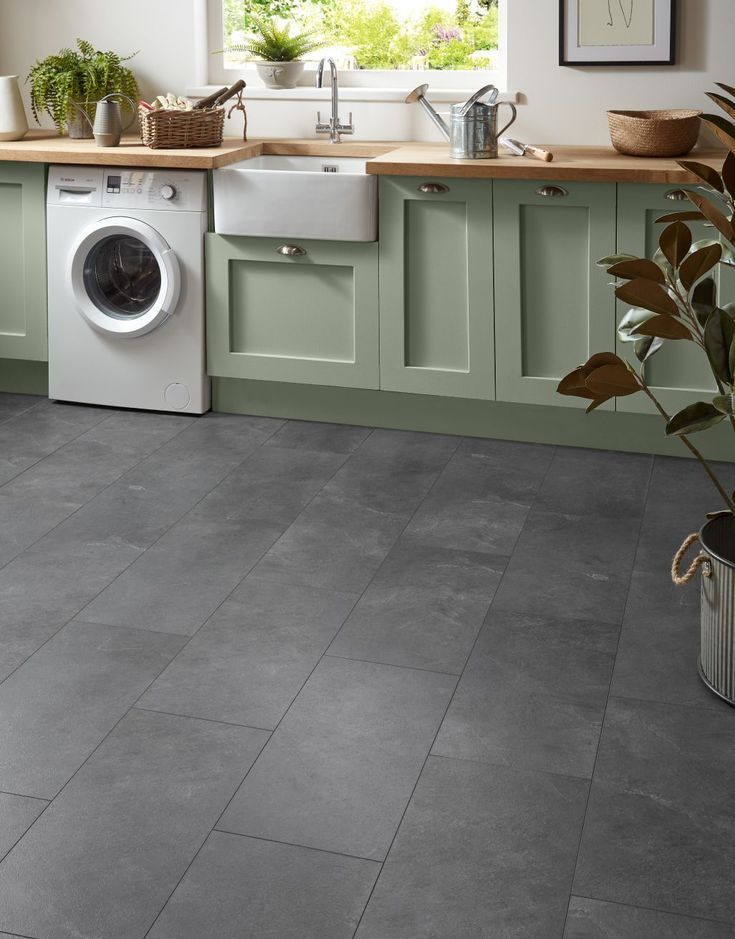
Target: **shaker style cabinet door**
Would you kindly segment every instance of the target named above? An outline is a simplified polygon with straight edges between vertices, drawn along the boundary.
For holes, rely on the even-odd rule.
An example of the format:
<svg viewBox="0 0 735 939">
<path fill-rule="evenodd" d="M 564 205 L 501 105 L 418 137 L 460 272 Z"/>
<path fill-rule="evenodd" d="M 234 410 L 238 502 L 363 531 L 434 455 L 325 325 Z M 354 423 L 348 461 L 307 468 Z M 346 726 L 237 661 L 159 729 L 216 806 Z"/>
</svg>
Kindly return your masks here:
<svg viewBox="0 0 735 939">
<path fill-rule="evenodd" d="M 512 402 L 574 407 L 586 406 L 581 399 L 557 395 L 556 388 L 560 379 L 595 352 L 613 350 L 615 339 L 615 299 L 606 274 L 595 266 L 597 260 L 615 250 L 616 208 L 616 186 L 612 183 L 543 182 L 523 180 L 496 180 L 494 184 L 496 379 L 497 399 Z"/>
<path fill-rule="evenodd" d="M 618 252 L 652 258 L 658 246 L 659 237 L 665 226 L 655 220 L 665 214 L 694 208 L 679 187 L 670 185 L 620 184 L 618 199 Z M 693 343 L 680 340 L 665 342 L 663 347 L 646 363 L 645 372 L 647 381 L 665 409 L 671 414 L 698 400 L 708 400 L 715 392 L 712 374 L 703 351 Z M 714 273 L 719 283 L 719 303 L 735 302 L 735 276 L 732 270 L 720 265 Z M 656 413 L 654 405 L 641 393 L 617 400 L 617 410 L 630 412 Z M 716 230 L 697 221 L 690 224 L 694 240 L 718 238 Z M 618 354 L 634 361 L 632 345 L 618 342 Z M 627 311 L 628 305 L 618 302 L 617 308 L 618 321 Z"/>
<path fill-rule="evenodd" d="M 300 240 L 291 242 L 275 239 L 206 235 L 208 373 L 213 376 L 377 389 L 379 380 L 378 347 L 378 262 L 377 244 Z"/>
<path fill-rule="evenodd" d="M 492 182 L 454 179 L 435 179 L 428 177 L 380 177 L 380 300 L 381 390 L 481 399 L 494 399 L 492 208 Z"/>
<path fill-rule="evenodd" d="M 47 304 L 45 206 L 45 169 L 43 165 L 4 162 L 0 167 L 0 358 L 47 361 Z"/>
</svg>

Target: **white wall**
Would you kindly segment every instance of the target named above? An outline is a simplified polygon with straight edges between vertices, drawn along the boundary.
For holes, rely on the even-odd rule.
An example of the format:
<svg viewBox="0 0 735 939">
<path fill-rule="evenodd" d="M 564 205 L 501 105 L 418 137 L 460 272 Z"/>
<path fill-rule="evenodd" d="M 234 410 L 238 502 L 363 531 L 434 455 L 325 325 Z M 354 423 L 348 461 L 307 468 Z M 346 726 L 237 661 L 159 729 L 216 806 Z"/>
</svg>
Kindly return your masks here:
<svg viewBox="0 0 735 939">
<path fill-rule="evenodd" d="M 704 93 L 718 80 L 735 84 L 731 41 L 735 30 L 735 0 L 680 0 L 678 66 L 663 68 L 574 68 L 558 66 L 558 0 L 509 0 L 508 87 L 524 95 L 515 134 L 530 142 L 608 144 L 605 111 L 609 108 L 675 107 L 708 107 Z M 133 64 L 145 97 L 168 90 L 181 91 L 192 84 L 197 47 L 193 31 L 195 0 L 0 0 L 0 73 L 26 75 L 33 61 L 71 43 L 78 34 L 102 47 L 124 52 L 140 50 Z M 357 101 L 344 104 L 342 117 L 352 108 L 359 139 L 440 139 L 437 133 L 414 105 Z M 249 105 L 250 136 L 312 136 L 316 105 L 314 101 L 253 101 Z M 228 132 L 239 134 L 239 123 Z M 406 88 L 412 84 L 407 74 Z"/>
</svg>

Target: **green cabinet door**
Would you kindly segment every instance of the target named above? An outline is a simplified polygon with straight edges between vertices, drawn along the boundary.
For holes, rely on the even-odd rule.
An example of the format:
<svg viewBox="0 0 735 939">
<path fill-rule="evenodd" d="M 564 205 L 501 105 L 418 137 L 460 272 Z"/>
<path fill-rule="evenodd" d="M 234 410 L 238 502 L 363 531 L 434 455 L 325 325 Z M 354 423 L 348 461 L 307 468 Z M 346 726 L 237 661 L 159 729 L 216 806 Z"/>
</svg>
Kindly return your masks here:
<svg viewBox="0 0 735 939">
<path fill-rule="evenodd" d="M 664 214 L 693 208 L 680 188 L 664 185 L 620 184 L 618 198 L 618 251 L 652 259 L 657 248 L 660 234 L 665 226 L 655 221 Z M 714 392 L 714 383 L 704 352 L 693 343 L 681 340 L 667 342 L 645 366 L 646 379 L 666 410 L 672 413 L 699 399 L 707 400 Z M 617 400 L 617 410 L 630 412 L 656 413 L 653 404 L 642 393 Z M 720 288 L 720 302 L 735 302 L 735 277 L 732 272 L 722 265 L 716 273 Z M 695 239 L 718 237 L 713 228 L 695 222 L 690 224 Z M 632 345 L 618 342 L 618 354 L 634 361 Z M 619 302 L 616 309 L 619 320 L 629 307 Z"/>
<path fill-rule="evenodd" d="M 496 381 L 497 399 L 512 402 L 578 407 L 586 405 L 581 399 L 560 396 L 555 392 L 559 379 L 595 352 L 613 349 L 615 338 L 615 302 L 606 274 L 594 265 L 598 259 L 613 252 L 615 245 L 616 213 L 616 184 L 513 180 L 499 180 L 494 183 Z"/>
<path fill-rule="evenodd" d="M 381 386 L 383 390 L 483 399 L 494 398 L 492 214 L 492 182 L 404 177 L 380 177 L 380 312 Z"/>
<path fill-rule="evenodd" d="M 3 162 L 0 167 L 0 358 L 47 361 L 47 312 L 45 202 L 45 169 L 44 165 Z"/>
<path fill-rule="evenodd" d="M 379 384 L 378 260 L 376 243 L 339 243 L 305 240 L 292 243 L 274 239 L 223 236 L 210 233 L 206 236 L 208 373 L 212 376 L 377 389 Z"/>
</svg>

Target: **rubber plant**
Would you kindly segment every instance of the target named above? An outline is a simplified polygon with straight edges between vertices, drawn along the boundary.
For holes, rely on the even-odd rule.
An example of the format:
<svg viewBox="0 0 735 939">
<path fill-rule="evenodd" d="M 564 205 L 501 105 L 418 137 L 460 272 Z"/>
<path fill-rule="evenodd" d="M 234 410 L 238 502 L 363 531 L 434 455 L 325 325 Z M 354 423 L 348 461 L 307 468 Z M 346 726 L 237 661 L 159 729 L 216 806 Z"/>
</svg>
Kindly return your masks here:
<svg viewBox="0 0 735 939">
<path fill-rule="evenodd" d="M 666 435 L 678 437 L 702 466 L 726 505 L 724 512 L 735 514 L 735 494 L 728 492 L 690 437 L 727 420 L 735 432 L 735 303 L 720 303 L 713 273 L 721 263 L 735 268 L 735 122 L 735 87 L 717 83 L 725 95 L 713 91 L 707 96 L 728 115 L 704 114 L 701 120 L 729 150 L 720 171 L 698 161 L 679 161 L 679 165 L 699 179 L 700 186 L 685 190 L 692 209 L 668 214 L 656 220 L 666 225 L 660 236 L 658 249 L 652 259 L 623 254 L 605 258 L 598 262 L 615 279 L 616 298 L 631 306 L 618 326 L 618 338 L 631 345 L 635 361 L 627 361 L 612 352 L 599 352 L 565 376 L 558 385 L 558 393 L 589 399 L 588 414 L 610 399 L 641 393 L 647 396 L 666 423 Z M 646 381 L 645 363 L 670 341 L 695 343 L 708 359 L 717 393 L 709 400 L 695 401 L 674 415 L 668 414 Z M 719 240 L 694 240 L 688 223 L 705 221 L 721 235 Z"/>
<path fill-rule="evenodd" d="M 88 41 L 76 39 L 76 49 L 63 48 L 57 53 L 35 63 L 32 67 L 27 78 L 31 85 L 31 111 L 39 123 L 42 112 L 49 114 L 60 133 L 64 133 L 67 123 L 75 118 L 76 112 L 73 105 L 78 104 L 86 111 L 99 100 L 109 94 L 121 93 L 135 101 L 139 96 L 137 82 L 131 70 L 123 64 L 136 55 L 121 56 L 114 52 L 97 50 Z"/>
</svg>

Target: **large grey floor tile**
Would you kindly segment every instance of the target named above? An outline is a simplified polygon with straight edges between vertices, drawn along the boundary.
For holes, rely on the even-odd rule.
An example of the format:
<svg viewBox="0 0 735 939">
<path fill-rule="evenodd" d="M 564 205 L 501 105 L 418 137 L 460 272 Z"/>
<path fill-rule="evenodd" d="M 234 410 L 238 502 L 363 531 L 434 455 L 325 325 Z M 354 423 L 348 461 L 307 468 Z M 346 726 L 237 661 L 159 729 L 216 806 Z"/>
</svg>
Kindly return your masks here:
<svg viewBox="0 0 735 939">
<path fill-rule="evenodd" d="M 640 518 L 643 513 L 654 457 L 637 454 L 559 447 L 537 495 L 536 506 L 548 512 L 568 513 L 579 516 Z"/>
<path fill-rule="evenodd" d="M 694 583 L 683 588 L 673 585 L 667 568 L 663 567 L 656 573 L 634 571 L 620 639 L 611 691 L 615 696 L 716 708 L 726 707 L 721 701 L 707 689 L 697 674 L 699 647 L 700 605 L 698 576 Z"/>
<path fill-rule="evenodd" d="M 556 447 L 550 446 L 487 439 L 465 438 L 446 468 L 436 487 L 436 493 L 446 498 L 453 494 L 466 494 L 477 500 L 506 500 L 529 504 L 534 498 L 550 466 Z"/>
<path fill-rule="evenodd" d="M 534 509 L 529 516 L 492 606 L 512 612 L 565 619 L 572 618 L 621 623 L 638 536 L 638 523 L 628 518 L 606 518 L 550 513 Z"/>
<path fill-rule="evenodd" d="M 36 406 L 0 424 L 0 485 L 106 418 L 109 413 L 99 408 L 54 403 L 46 400 Z"/>
<path fill-rule="evenodd" d="M 607 710 L 574 885 L 575 894 L 735 923 L 735 809 L 731 796 L 735 762 L 735 723 L 731 709 L 715 710 L 611 699 Z"/>
<path fill-rule="evenodd" d="M 282 582 L 297 583 L 349 592 L 363 592 L 406 524 L 407 516 L 378 511 L 320 494 L 315 498 L 265 556 L 255 570 L 261 577 Z"/>
<path fill-rule="evenodd" d="M 219 829 L 376 859 L 384 858 L 455 685 L 455 679 L 434 673 L 325 657 L 313 673 L 218 824 Z"/>
<path fill-rule="evenodd" d="M 161 672 L 181 648 L 184 639 L 136 630 L 120 629 L 75 622 L 65 627 L 0 686 L 0 789 L 51 800 L 154 678 Z"/>
<path fill-rule="evenodd" d="M 607 696 L 618 634 L 617 626 L 575 620 L 565 621 L 491 611 L 443 723 L 432 752 L 436 754 L 589 778 L 592 774 Z"/>
<path fill-rule="evenodd" d="M 356 450 L 371 433 L 371 428 L 318 422 L 287 420 L 267 444 L 272 446 L 311 451 L 322 451 L 343 454 L 349 454 Z"/>
<path fill-rule="evenodd" d="M 431 757 L 423 772 L 358 931 L 357 939 L 448 939 L 513 939 L 549 939 L 562 933 L 588 785 L 581 780 Z"/>
<path fill-rule="evenodd" d="M 36 406 L 45 400 L 41 396 L 3 392 L 0 395 L 0 421 L 7 420 L 27 411 Z"/>
<path fill-rule="evenodd" d="M 130 626 L 192 636 L 282 533 L 280 526 L 262 520 L 237 520 L 209 521 L 188 515 L 173 527 L 79 614 L 82 619 L 114 625 Z"/>
<path fill-rule="evenodd" d="M 666 913 L 572 896 L 563 939 L 734 939 L 735 927 L 698 919 L 673 915 Z"/>
<path fill-rule="evenodd" d="M 505 559 L 482 553 L 443 548 L 402 537 L 393 549 L 328 651 L 336 655 L 390 664 L 432 669 L 457 674 L 462 671 L 495 590 L 502 575 Z"/>
<path fill-rule="evenodd" d="M 134 710 L 120 723 L 0 866 L 0 928 L 44 939 L 141 939 L 190 863 L 228 799 L 253 762 L 267 735 L 250 729 Z"/>
<path fill-rule="evenodd" d="M 309 675 L 357 599 L 357 595 L 345 595 L 299 585 L 280 584 L 248 577 L 154 683 L 139 703 L 141 707 L 270 729 L 274 728 Z"/>
<path fill-rule="evenodd" d="M 303 449 L 289 449 L 268 445 L 259 449 L 219 484 L 193 511 L 196 516 L 210 520 L 221 519 L 261 519 L 282 525 L 286 529 L 345 461 L 347 455 L 325 451 L 311 451 Z"/>
<path fill-rule="evenodd" d="M 150 939 L 203 939 L 206 935 L 223 939 L 351 939 L 380 868 L 379 863 L 214 831 L 197 857 L 149 935 Z"/>
<path fill-rule="evenodd" d="M 24 834 L 46 807 L 48 803 L 44 800 L 0 792 L 0 859 L 4 856 Z"/>
<path fill-rule="evenodd" d="M 456 437 L 376 429 L 326 486 L 324 493 L 335 499 L 345 499 L 370 509 L 399 514 L 409 514 L 415 511 L 460 443 Z"/>
</svg>

